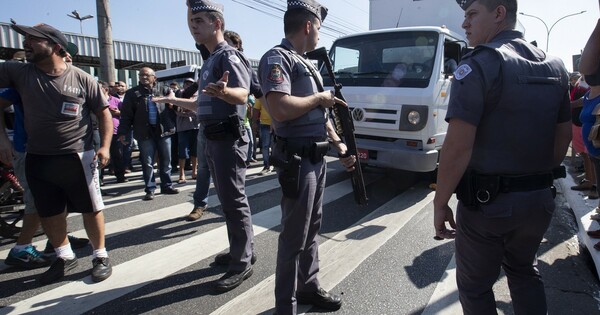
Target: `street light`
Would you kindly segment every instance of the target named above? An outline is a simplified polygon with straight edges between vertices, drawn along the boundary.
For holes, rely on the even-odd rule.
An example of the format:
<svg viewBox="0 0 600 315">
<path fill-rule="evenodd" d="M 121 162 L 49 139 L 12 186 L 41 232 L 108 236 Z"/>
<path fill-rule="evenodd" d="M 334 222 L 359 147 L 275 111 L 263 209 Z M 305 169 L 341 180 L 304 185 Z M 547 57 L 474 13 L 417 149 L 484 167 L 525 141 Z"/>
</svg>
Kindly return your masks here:
<svg viewBox="0 0 600 315">
<path fill-rule="evenodd" d="M 85 20 L 93 18 L 93 16 L 92 15 L 88 15 L 81 17 L 77 10 L 75 10 L 71 12 L 73 14 L 68 14 L 66 15 L 70 17 L 76 19 L 80 21 L 80 30 L 81 34 L 83 34 L 82 27 L 82 22 Z"/>
<path fill-rule="evenodd" d="M 568 17 L 569 17 L 585 13 L 586 12 L 585 10 L 580 12 L 567 15 L 562 17 L 555 22 L 554 23 L 549 29 L 547 25 L 541 18 L 540 18 L 536 16 L 528 14 L 521 12 L 518 13 L 525 16 L 526 16 L 535 18 L 542 22 L 546 28 L 547 34 L 546 48 L 546 52 L 548 52 L 549 42 L 549 36 L 552 30 L 557 23 L 562 20 Z"/>
</svg>

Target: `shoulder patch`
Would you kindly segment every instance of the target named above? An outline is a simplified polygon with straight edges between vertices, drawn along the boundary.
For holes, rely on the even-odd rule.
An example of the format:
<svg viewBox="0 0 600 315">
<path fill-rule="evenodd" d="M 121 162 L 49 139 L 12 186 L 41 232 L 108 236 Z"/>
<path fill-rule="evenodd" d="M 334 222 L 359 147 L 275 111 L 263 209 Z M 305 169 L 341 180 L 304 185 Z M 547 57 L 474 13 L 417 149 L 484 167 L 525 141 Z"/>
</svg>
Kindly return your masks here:
<svg viewBox="0 0 600 315">
<path fill-rule="evenodd" d="M 471 73 L 472 72 L 472 68 L 468 65 L 467 64 L 463 64 L 455 70 L 454 75 L 454 76 L 457 80 L 461 80 Z"/>
<path fill-rule="evenodd" d="M 283 58 L 280 56 L 269 56 L 267 60 L 269 65 L 276 64 L 281 65 L 283 61 Z"/>
<path fill-rule="evenodd" d="M 267 78 L 270 82 L 278 84 L 283 82 L 283 75 L 281 66 L 278 64 L 272 64 L 269 70 L 269 74 L 268 74 Z"/>
<path fill-rule="evenodd" d="M 235 63 L 239 63 L 241 61 L 239 57 L 236 55 L 232 55 L 228 58 L 231 62 Z"/>
</svg>

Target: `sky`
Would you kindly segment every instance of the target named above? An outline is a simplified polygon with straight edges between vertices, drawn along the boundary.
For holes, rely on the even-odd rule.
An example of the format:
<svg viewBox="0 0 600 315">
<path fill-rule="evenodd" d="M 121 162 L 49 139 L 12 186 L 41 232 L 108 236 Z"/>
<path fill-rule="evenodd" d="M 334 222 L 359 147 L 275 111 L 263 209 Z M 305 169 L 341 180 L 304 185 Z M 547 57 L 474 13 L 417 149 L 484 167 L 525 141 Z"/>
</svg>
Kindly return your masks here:
<svg viewBox="0 0 600 315">
<path fill-rule="evenodd" d="M 540 48 L 545 50 L 547 33 L 544 23 L 550 28 L 558 21 L 550 31 L 548 53 L 562 58 L 568 70 L 572 71 L 572 55 L 580 53 L 600 16 L 599 0 L 519 0 L 519 11 L 539 18 L 517 15 L 525 30 L 525 36 L 528 41 L 536 40 Z M 194 43 L 187 27 L 185 0 L 109 0 L 113 40 L 123 40 L 189 50 L 195 50 Z M 265 51 L 280 43 L 283 33 L 282 12 L 262 13 L 251 8 L 259 6 L 253 0 L 217 0 L 225 6 L 224 14 L 226 29 L 236 31 L 242 36 L 245 53 L 250 58 L 259 59 Z M 66 15 L 76 9 L 82 17 L 89 14 L 96 17 L 96 0 L 1 0 L 0 21 L 9 22 L 12 17 L 18 24 L 31 25 L 43 22 L 51 25 L 66 33 L 80 33 L 80 22 Z M 350 33 L 368 30 L 369 10 L 369 0 L 320 0 L 321 3 L 329 8 L 329 14 L 323 26 L 353 25 Z M 97 18 L 83 21 L 83 35 L 97 36 Z M 329 48 L 335 38 L 331 35 L 321 34 L 320 45 Z M 285 6 L 285 0 L 262 0 L 265 2 Z M 566 15 L 586 11 L 582 14 L 558 20 Z M 417 0 L 421 1 L 456 1 L 454 0 Z"/>
</svg>

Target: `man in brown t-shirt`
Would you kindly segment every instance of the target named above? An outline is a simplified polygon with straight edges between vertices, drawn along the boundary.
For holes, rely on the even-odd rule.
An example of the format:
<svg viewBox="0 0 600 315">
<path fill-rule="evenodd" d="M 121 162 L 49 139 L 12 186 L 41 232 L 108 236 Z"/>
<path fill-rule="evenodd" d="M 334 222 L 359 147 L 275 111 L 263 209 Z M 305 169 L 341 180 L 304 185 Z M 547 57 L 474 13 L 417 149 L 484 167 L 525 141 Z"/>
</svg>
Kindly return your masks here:
<svg viewBox="0 0 600 315">
<path fill-rule="evenodd" d="M 28 135 L 26 163 L 26 175 L 43 228 L 55 250 L 58 258 L 38 280 L 43 284 L 54 282 L 76 267 L 77 261 L 67 237 L 65 210 L 82 213 L 86 231 L 94 249 L 92 280 L 96 282 L 105 280 L 111 275 L 112 269 L 104 243 L 104 218 L 102 210 L 104 206 L 100 192 L 97 164 L 103 167 L 109 162 L 109 150 L 112 134 L 112 122 L 107 102 L 94 78 L 77 68 L 67 64 L 63 59 L 66 55 L 67 41 L 62 33 L 49 25 L 39 24 L 32 27 L 13 25 L 14 30 L 26 37 L 23 43 L 28 63 L 0 63 L 0 87 L 12 87 L 20 93 L 25 113 L 25 129 Z M 91 113 L 97 115 L 102 143 L 97 152 L 93 150 Z M 0 162 L 11 162 L 10 144 L 0 143 Z"/>
</svg>

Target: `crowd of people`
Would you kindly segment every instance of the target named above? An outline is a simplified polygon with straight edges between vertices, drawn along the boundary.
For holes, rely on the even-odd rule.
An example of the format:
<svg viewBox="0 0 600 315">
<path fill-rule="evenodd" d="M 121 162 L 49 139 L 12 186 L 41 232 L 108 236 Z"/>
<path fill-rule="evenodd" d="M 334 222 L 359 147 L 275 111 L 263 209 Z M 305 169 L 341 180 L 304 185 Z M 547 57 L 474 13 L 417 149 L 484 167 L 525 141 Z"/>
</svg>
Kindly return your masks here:
<svg viewBox="0 0 600 315">
<path fill-rule="evenodd" d="M 125 82 L 96 82 L 92 77 L 68 63 L 74 48 L 58 30 L 42 23 L 32 27 L 12 25 L 24 37 L 26 63 L 8 62 L 0 64 L 0 87 L 10 87 L 0 95 L 0 106 L 17 105 L 14 143 L 0 133 L 0 161 L 13 166 L 27 193 L 23 232 L 5 262 L 19 267 L 36 268 L 51 265 L 38 279 L 43 285 L 60 279 L 78 264 L 72 248 L 87 246 L 88 240 L 67 236 L 66 212 L 81 212 L 93 250 L 91 280 L 104 281 L 113 273 L 104 241 L 104 208 L 100 189 L 103 169 L 109 165 L 118 182 L 126 182 L 131 163 L 131 142 L 137 140 L 145 190 L 144 200 L 153 200 L 157 184 L 153 165 L 157 162 L 160 190 L 164 194 L 178 194 L 170 175 L 174 167 L 179 169 L 179 184 L 186 183 L 185 168 L 189 159 L 196 184 L 193 210 L 185 219 L 197 221 L 208 207 L 208 188 L 212 177 L 223 212 L 229 240 L 229 251 L 215 256 L 215 264 L 228 266 L 227 272 L 216 282 L 215 289 L 221 292 L 232 290 L 253 275 L 253 265 L 257 262 L 250 205 L 245 190 L 246 170 L 255 159 L 255 134 L 260 138 L 264 175 L 276 169 L 282 192 L 282 228 L 279 236 L 275 277 L 275 310 L 277 314 L 297 314 L 297 304 L 312 304 L 331 311 L 342 307 L 341 297 L 323 290 L 319 282 L 318 236 L 322 220 L 322 206 L 327 169 L 324 156 L 331 145 L 338 151 L 341 164 L 351 172 L 357 157 L 347 155 L 347 148 L 331 125 L 327 108 L 348 105 L 323 88 L 321 76 L 303 54 L 317 47 L 320 29 L 329 11 L 315 0 L 289 0 L 283 22 L 285 37 L 261 58 L 257 73 L 250 68 L 238 33 L 226 31 L 222 5 L 211 0 L 187 0 L 188 29 L 205 59 L 197 81 L 186 80 L 181 90 L 175 82 L 165 89 L 158 89 L 154 70 L 146 66 L 139 71 L 139 85 L 128 90 Z M 585 179 L 572 189 L 587 191 L 589 199 L 598 198 L 600 174 L 600 21 L 584 50 L 580 64 L 581 78 L 568 74 L 562 62 L 525 41 L 516 26 L 517 0 L 456 0 L 465 13 L 464 27 L 471 51 L 465 55 L 454 73 L 447 116 L 449 127 L 440 160 L 434 206 L 434 224 L 436 239 L 455 239 L 459 297 L 465 314 L 496 314 L 496 303 L 492 288 L 502 267 L 507 276 L 515 314 L 547 314 L 544 286 L 535 265 L 537 250 L 554 211 L 552 184 L 573 135 L 573 146 L 584 158 Z M 40 222 L 49 240 L 47 251 L 56 253 L 54 261 L 36 250 L 30 243 Z M 459 199 L 456 216 L 448 204 L 454 191 Z M 521 141 L 524 133 L 536 141 Z M 600 203 L 593 218 L 600 220 Z M 600 230 L 588 233 L 600 239 Z"/>
<path fill-rule="evenodd" d="M 223 6 L 212 1 L 188 0 L 188 25 L 193 38 L 205 58 L 198 81 L 186 80 L 181 90 L 175 81 L 166 90 L 158 87 L 154 70 L 146 66 L 139 70 L 139 85 L 128 89 L 124 82 L 99 82 L 70 63 L 74 47 L 60 31 L 44 23 L 33 26 L 13 25 L 13 29 L 24 36 L 24 51 L 26 62 L 7 62 L 0 64 L 0 86 L 8 88 L 0 96 L 2 106 L 16 105 L 17 113 L 14 142 L 3 131 L 0 135 L 0 162 L 13 166 L 26 191 L 26 213 L 20 238 L 5 260 L 6 264 L 29 269 L 51 266 L 37 278 L 42 285 L 58 281 L 76 267 L 78 262 L 73 250 L 91 243 L 93 250 L 91 277 L 96 283 L 111 277 L 112 269 L 104 241 L 104 207 L 101 188 L 106 170 L 114 174 L 118 183 L 128 182 L 126 175 L 131 171 L 132 141 L 137 142 L 145 189 L 144 200 L 153 200 L 158 184 L 162 194 L 178 194 L 170 175 L 173 167 L 179 168 L 179 184 L 186 183 L 185 169 L 189 159 L 196 184 L 193 210 L 185 219 L 192 221 L 200 219 L 208 204 L 208 188 L 212 177 L 224 213 L 230 245 L 229 252 L 217 255 L 214 263 L 228 266 L 228 270 L 216 283 L 217 291 L 230 291 L 253 274 L 252 266 L 257 260 L 254 245 L 251 210 L 245 192 L 246 168 L 256 161 L 254 139 L 258 136 L 263 156 L 263 175 L 275 170 L 269 157 L 273 139 L 280 183 L 285 187 L 282 202 L 283 216 L 277 263 L 276 308 L 280 314 L 296 313 L 296 303 L 308 303 L 334 310 L 341 306 L 341 298 L 323 291 L 318 281 L 318 245 L 316 240 L 320 227 L 326 168 L 324 157 L 330 140 L 341 156 L 345 155 L 346 147 L 330 125 L 325 109 L 337 103 L 347 105 L 328 91 L 322 91 L 321 76 L 299 76 L 295 73 L 316 73 L 313 65 L 301 56 L 317 46 L 320 26 L 328 10 L 313 0 L 290 1 L 284 19 L 285 39 L 264 57 L 259 73 L 253 72 L 244 54 L 240 35 L 224 29 Z M 67 235 L 66 214 L 70 212 L 81 212 L 89 239 L 80 239 Z M 40 222 L 48 238 L 47 252 L 54 252 L 55 258 L 42 254 L 31 243 Z M 340 157 L 343 165 L 352 170 L 355 156 Z M 274 77 L 273 66 L 280 70 L 280 76 Z M 71 169 L 66 177 L 56 173 Z M 295 170 L 286 166 L 296 162 Z M 155 162 L 159 180 L 155 179 Z M 32 80 L 44 82 L 38 86 Z"/>
</svg>

